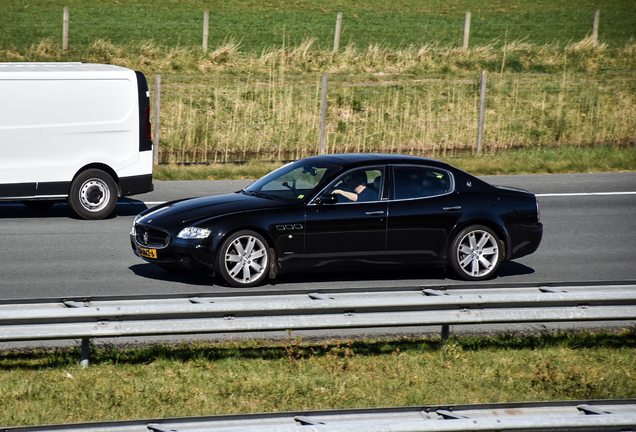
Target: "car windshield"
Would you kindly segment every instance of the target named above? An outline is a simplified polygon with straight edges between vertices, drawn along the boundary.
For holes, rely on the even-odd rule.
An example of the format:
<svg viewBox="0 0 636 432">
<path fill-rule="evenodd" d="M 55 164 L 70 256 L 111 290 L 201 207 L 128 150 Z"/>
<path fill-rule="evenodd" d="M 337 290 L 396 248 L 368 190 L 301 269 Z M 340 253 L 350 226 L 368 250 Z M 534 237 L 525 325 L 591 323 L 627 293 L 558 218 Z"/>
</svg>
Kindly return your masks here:
<svg viewBox="0 0 636 432">
<path fill-rule="evenodd" d="M 244 193 L 270 198 L 281 199 L 292 202 L 299 201 L 310 196 L 336 173 L 341 170 L 341 167 L 322 163 L 309 163 L 305 160 L 292 163 L 284 166 L 268 174 L 251 185 L 243 189 Z"/>
</svg>

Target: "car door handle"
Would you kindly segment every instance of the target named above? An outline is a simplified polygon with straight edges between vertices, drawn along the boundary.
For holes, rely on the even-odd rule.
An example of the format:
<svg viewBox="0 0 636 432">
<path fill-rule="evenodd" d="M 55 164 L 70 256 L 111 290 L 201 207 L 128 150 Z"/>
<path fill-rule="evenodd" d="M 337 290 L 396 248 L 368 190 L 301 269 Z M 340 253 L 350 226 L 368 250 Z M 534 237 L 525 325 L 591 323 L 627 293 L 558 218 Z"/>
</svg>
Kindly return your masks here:
<svg viewBox="0 0 636 432">
<path fill-rule="evenodd" d="M 458 205 L 456 206 L 444 207 L 443 210 L 448 211 L 454 211 L 462 209 L 460 208 L 462 207 Z"/>
<path fill-rule="evenodd" d="M 380 215 L 384 214 L 384 211 L 370 211 L 365 213 L 367 214 L 365 215 Z"/>
</svg>

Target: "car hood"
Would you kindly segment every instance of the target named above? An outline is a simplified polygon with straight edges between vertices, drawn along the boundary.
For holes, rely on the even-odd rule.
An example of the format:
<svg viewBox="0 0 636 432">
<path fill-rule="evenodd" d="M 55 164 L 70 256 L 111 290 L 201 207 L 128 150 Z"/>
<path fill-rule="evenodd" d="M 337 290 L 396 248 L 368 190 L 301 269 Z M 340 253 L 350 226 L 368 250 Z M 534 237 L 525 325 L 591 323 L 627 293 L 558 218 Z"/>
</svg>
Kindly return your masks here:
<svg viewBox="0 0 636 432">
<path fill-rule="evenodd" d="M 175 201 L 166 203 L 148 210 L 140 215 L 136 222 L 144 224 L 169 228 L 175 225 L 195 225 L 199 222 L 218 216 L 231 214 L 239 212 L 279 207 L 289 205 L 281 201 L 238 193 L 226 194 Z"/>
</svg>

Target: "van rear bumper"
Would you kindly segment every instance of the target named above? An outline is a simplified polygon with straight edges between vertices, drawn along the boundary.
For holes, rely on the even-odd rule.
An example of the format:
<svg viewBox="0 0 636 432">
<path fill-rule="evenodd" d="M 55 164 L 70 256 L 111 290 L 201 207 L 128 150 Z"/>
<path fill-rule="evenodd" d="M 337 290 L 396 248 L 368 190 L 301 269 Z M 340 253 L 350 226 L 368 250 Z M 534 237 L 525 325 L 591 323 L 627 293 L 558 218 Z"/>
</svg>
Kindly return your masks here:
<svg viewBox="0 0 636 432">
<path fill-rule="evenodd" d="M 127 196 L 149 192 L 154 191 L 154 186 L 152 180 L 152 174 L 147 174 L 145 175 L 134 176 L 128 177 L 121 177 L 119 183 L 121 192 L 121 196 Z"/>
</svg>

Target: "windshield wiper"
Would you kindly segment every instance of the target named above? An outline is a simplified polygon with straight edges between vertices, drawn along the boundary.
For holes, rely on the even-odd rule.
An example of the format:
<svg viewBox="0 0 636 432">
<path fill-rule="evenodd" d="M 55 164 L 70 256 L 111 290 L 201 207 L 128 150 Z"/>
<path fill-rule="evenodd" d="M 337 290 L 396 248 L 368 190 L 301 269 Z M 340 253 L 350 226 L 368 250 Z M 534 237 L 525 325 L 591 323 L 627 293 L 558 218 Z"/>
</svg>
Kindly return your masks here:
<svg viewBox="0 0 636 432">
<path fill-rule="evenodd" d="M 271 196 L 263 193 L 262 192 L 253 190 L 247 191 L 244 189 L 241 190 L 241 191 L 246 194 L 250 194 L 249 195 L 267 199 L 274 200 L 275 200 L 274 197 Z"/>
</svg>

